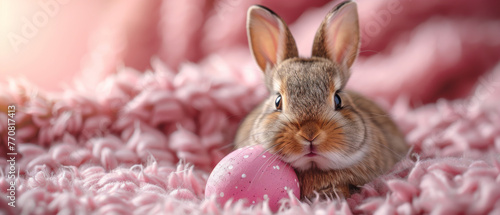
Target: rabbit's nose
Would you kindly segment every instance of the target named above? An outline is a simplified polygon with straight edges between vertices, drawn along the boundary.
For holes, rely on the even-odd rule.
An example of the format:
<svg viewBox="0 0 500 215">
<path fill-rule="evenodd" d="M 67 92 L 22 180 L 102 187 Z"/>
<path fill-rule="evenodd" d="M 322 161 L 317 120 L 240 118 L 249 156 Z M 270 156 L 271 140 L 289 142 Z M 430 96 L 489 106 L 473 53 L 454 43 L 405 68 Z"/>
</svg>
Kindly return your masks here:
<svg viewBox="0 0 500 215">
<path fill-rule="evenodd" d="M 320 133 L 320 129 L 318 124 L 313 122 L 307 122 L 302 124 L 301 123 L 300 129 L 298 133 L 300 136 L 311 143 L 318 137 Z"/>
<path fill-rule="evenodd" d="M 304 132 L 299 132 L 299 135 L 307 141 L 311 142 L 312 143 L 316 138 L 317 137 L 319 136 L 319 132 L 316 133 L 318 134 L 313 135 L 309 135 L 302 133 Z"/>
</svg>

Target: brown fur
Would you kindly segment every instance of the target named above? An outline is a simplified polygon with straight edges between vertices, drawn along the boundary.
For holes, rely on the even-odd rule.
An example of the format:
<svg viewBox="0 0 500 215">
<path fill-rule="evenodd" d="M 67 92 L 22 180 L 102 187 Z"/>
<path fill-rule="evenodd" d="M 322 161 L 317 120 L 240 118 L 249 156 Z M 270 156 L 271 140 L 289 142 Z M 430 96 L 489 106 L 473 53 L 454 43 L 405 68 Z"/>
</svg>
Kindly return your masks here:
<svg viewBox="0 0 500 215">
<path fill-rule="evenodd" d="M 350 74 L 349 69 L 357 54 L 359 45 L 359 31 L 355 3 L 349 2 L 337 7 L 328 14 L 317 33 L 313 50 L 313 58 L 300 58 L 296 52 L 295 43 L 286 25 L 278 16 L 268 9 L 256 6 L 250 7 L 248 25 L 250 46 L 254 55 L 265 75 L 266 85 L 270 93 L 269 98 L 251 112 L 242 123 L 235 140 L 235 147 L 240 148 L 249 145 L 262 144 L 270 151 L 295 167 L 300 182 L 302 198 L 313 198 L 316 191 L 322 196 L 332 196 L 339 195 L 348 197 L 355 187 L 362 185 L 387 171 L 407 153 L 408 148 L 400 131 L 387 114 L 373 102 L 356 93 L 344 89 Z M 335 109 L 334 99 L 335 93 L 339 95 L 343 104 L 341 109 Z M 282 97 L 281 110 L 276 110 L 275 101 L 278 94 Z M 261 39 L 274 38 L 280 46 Z M 338 40 L 349 44 L 332 47 L 328 44 L 338 44 Z M 340 31 L 329 31 L 329 26 L 339 27 Z M 310 159 L 305 155 L 310 152 L 318 154 Z M 276 29 L 262 28 L 258 26 L 274 26 Z M 331 36 L 332 32 L 342 32 Z"/>
</svg>

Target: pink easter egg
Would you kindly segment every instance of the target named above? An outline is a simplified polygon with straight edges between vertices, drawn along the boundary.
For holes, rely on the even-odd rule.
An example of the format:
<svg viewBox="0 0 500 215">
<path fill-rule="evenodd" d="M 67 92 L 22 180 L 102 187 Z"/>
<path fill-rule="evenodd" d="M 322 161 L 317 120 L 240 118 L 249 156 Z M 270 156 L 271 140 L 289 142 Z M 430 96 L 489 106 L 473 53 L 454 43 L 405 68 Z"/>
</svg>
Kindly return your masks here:
<svg viewBox="0 0 500 215">
<path fill-rule="evenodd" d="M 246 199 L 247 205 L 254 205 L 267 200 L 271 210 L 276 211 L 280 208 L 279 200 L 288 196 L 289 189 L 298 199 L 300 196 L 300 189 L 296 173 L 291 166 L 269 152 L 265 151 L 263 147 L 258 145 L 237 149 L 222 159 L 216 166 L 210 175 L 207 182 L 204 196 L 208 197 L 215 195 L 218 203 L 223 206 L 228 200 L 232 199 L 235 201 L 242 199 Z"/>
</svg>

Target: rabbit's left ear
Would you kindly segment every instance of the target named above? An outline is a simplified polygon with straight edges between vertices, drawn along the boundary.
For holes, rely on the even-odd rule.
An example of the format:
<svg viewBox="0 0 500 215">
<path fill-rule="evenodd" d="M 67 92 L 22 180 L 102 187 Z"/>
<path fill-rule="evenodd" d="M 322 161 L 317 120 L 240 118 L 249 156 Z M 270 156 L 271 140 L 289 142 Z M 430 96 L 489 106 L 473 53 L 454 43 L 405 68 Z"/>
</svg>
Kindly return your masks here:
<svg viewBox="0 0 500 215">
<path fill-rule="evenodd" d="M 312 54 L 313 56 L 327 58 L 340 65 L 345 65 L 348 69 L 353 64 L 359 52 L 360 40 L 360 36 L 357 6 L 356 2 L 347 1 L 338 5 L 338 6 L 328 13 L 318 30 L 315 37 Z"/>
<path fill-rule="evenodd" d="M 267 73 L 279 63 L 289 58 L 298 57 L 298 51 L 294 39 L 285 23 L 281 18 L 268 8 L 257 5 L 249 7 L 247 22 L 247 30 L 249 45 L 253 55 L 259 66 L 264 73 Z"/>
</svg>

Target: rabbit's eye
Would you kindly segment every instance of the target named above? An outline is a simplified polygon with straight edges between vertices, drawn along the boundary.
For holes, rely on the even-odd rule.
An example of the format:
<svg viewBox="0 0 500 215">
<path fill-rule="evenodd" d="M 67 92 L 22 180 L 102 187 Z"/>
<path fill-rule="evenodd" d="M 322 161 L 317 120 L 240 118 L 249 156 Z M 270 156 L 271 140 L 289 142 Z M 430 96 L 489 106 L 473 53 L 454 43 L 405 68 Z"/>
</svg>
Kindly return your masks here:
<svg viewBox="0 0 500 215">
<path fill-rule="evenodd" d="M 336 94 L 335 92 L 334 99 L 335 109 L 338 110 L 342 108 L 342 102 L 340 97 L 337 92 Z"/>
<path fill-rule="evenodd" d="M 277 110 L 281 110 L 282 108 L 281 96 L 279 93 L 275 101 L 275 105 Z"/>
</svg>

